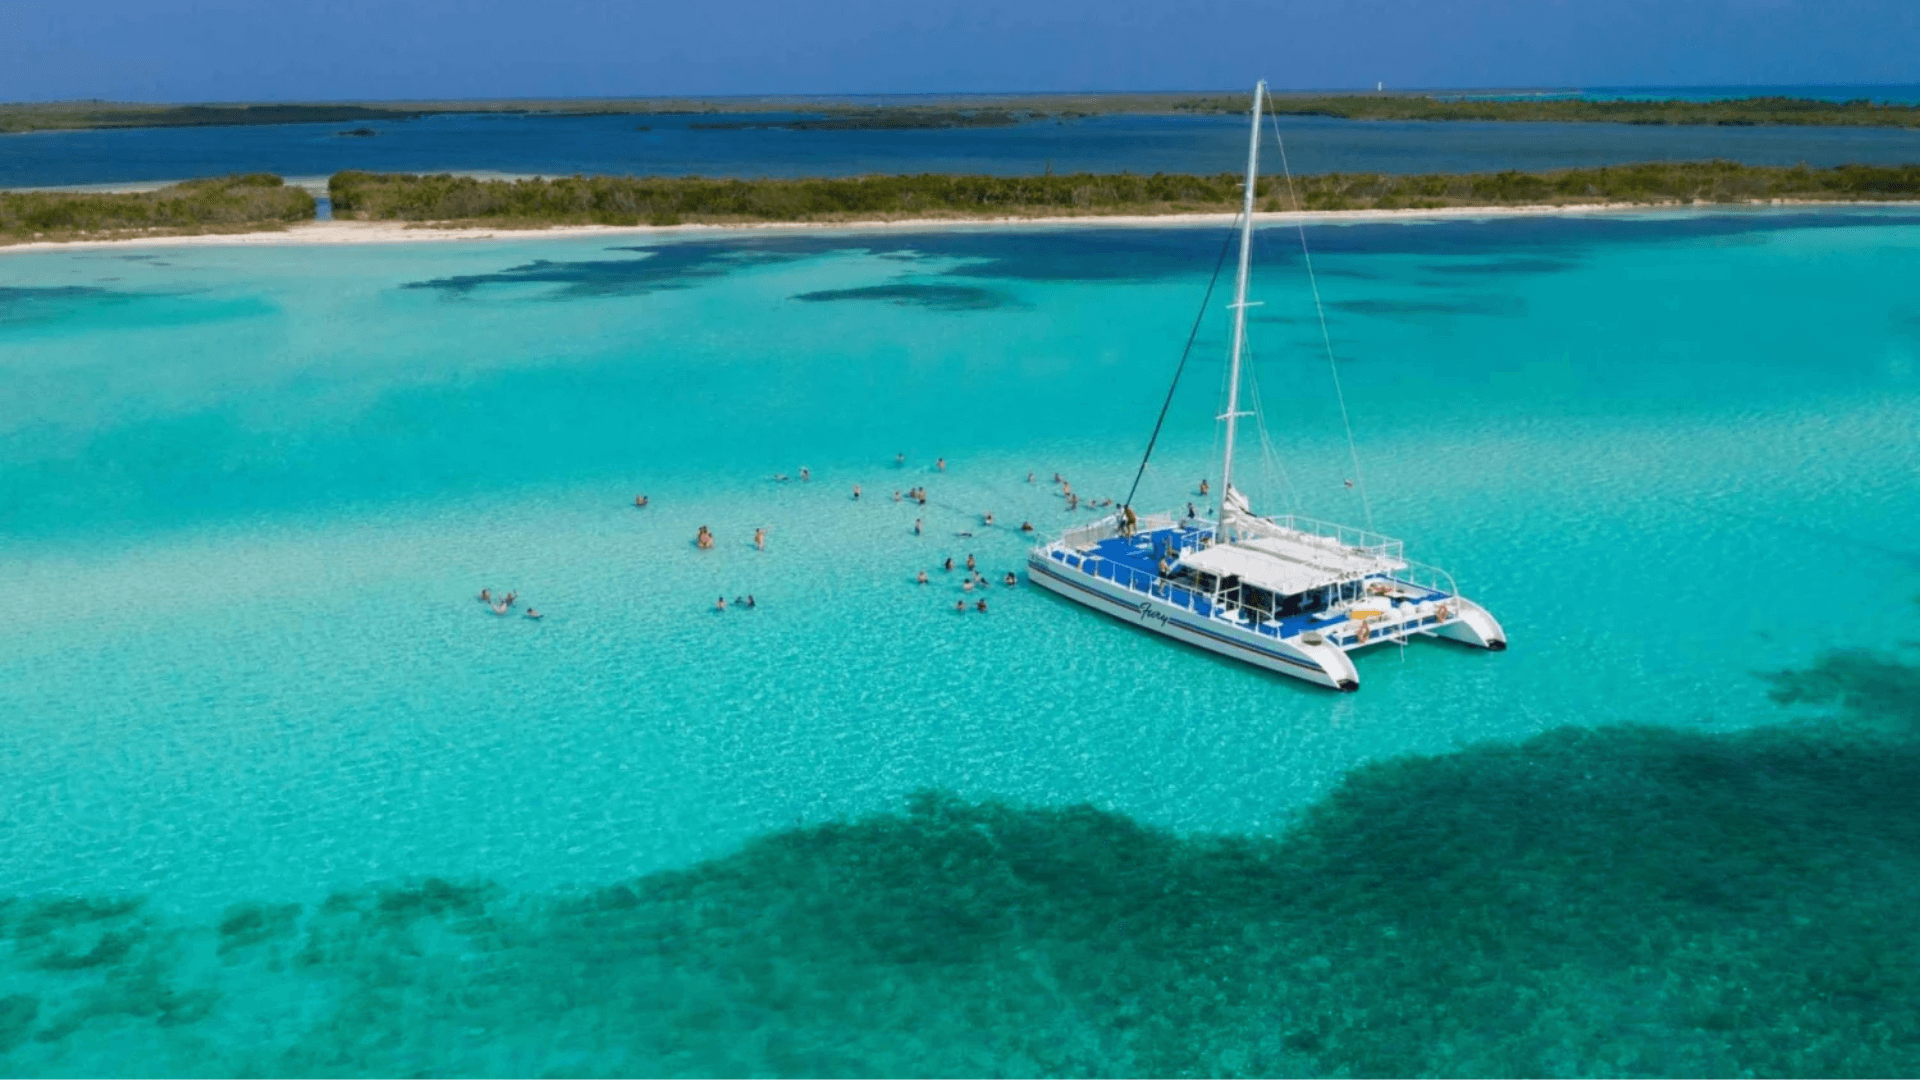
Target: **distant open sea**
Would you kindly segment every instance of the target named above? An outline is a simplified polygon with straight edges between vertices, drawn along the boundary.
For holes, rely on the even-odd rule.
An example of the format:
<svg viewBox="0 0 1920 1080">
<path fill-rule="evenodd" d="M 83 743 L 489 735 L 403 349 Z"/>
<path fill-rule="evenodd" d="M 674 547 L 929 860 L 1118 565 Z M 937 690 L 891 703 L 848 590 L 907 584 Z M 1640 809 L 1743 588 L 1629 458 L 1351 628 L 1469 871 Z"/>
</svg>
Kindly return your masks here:
<svg viewBox="0 0 1920 1080">
<path fill-rule="evenodd" d="M 365 247 L 138 247 L 0 254 L 0 898 L 0 1072 L 17 1075 L 1593 1075 L 1910 1075 L 1920 1071 L 1920 662 L 1920 214 L 1860 209 L 1583 216 L 1309 227 L 1376 522 L 1501 617 L 1513 649 L 1496 655 L 1424 641 L 1361 655 L 1362 691 L 1339 696 L 1193 651 L 999 578 L 1022 563 L 1025 519 L 1047 534 L 1078 522 L 1047 481 L 1057 471 L 1088 496 L 1124 495 L 1223 235 L 1178 227 L 708 234 L 672 239 L 519 239 Z M 1361 518 L 1294 232 L 1260 234 L 1253 364 L 1272 447 L 1245 460 L 1256 506 Z M 1139 503 L 1179 508 L 1212 464 L 1225 323 L 1208 318 Z M 424 133 L 565 128 L 616 138 L 616 122 L 449 119 L 361 143 L 303 129 L 30 136 L 5 145 L 266 138 L 378 150 Z M 991 580 L 990 613 L 953 613 L 962 590 L 940 562 L 973 554 Z M 546 619 L 496 618 L 474 596 L 513 589 Z M 892 500 L 924 484 L 929 507 Z"/>
<path fill-rule="evenodd" d="M 1054 172 L 1233 172 L 1244 159 L 1244 124 L 1235 117 L 1117 115 L 989 128 L 907 131 L 710 130 L 693 126 L 780 116 L 588 116 L 442 115 L 403 122 L 79 131 L 0 136 L 0 188 L 149 182 L 264 170 L 295 178 L 323 177 L 343 169 L 545 175 L 831 176 L 933 172 L 1017 175 Z M 1351 121 L 1295 116 L 1280 120 L 1297 172 L 1360 171 L 1402 173 L 1532 169 L 1716 158 L 1763 165 L 1920 162 L 1920 129 L 1825 127 L 1670 127 L 1638 125 Z M 1741 96 L 1762 93 L 1920 100 L 1920 87 L 1779 88 L 1644 91 L 1645 96 Z M 378 132 L 372 137 L 344 136 L 342 132 L 364 127 Z M 1587 91 L 1589 96 L 1633 96 L 1624 91 Z"/>
</svg>

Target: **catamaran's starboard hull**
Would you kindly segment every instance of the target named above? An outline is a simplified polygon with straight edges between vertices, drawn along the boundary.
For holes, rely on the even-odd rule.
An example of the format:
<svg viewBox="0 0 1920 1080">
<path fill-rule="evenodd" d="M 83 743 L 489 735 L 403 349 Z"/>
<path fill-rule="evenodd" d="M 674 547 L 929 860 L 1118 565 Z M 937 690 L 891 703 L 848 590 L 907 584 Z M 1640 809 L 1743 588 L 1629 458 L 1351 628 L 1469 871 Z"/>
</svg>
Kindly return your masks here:
<svg viewBox="0 0 1920 1080">
<path fill-rule="evenodd" d="M 1106 581 L 1064 567 L 1050 566 L 1044 558 L 1029 559 L 1029 581 L 1065 598 L 1153 632 L 1275 672 L 1332 689 L 1347 691 L 1358 690 L 1358 673 L 1345 653 L 1334 645 L 1302 646 L 1261 636 L 1218 620 L 1205 618 L 1178 607 L 1158 603 Z"/>
</svg>

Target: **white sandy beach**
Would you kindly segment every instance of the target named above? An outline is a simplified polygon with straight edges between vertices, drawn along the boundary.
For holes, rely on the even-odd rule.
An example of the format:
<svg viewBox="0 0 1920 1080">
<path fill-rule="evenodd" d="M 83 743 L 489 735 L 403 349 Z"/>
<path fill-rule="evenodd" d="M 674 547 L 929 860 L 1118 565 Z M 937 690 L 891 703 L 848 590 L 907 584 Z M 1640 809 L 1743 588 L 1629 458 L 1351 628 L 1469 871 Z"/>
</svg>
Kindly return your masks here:
<svg viewBox="0 0 1920 1080">
<path fill-rule="evenodd" d="M 0 246 L 0 254 L 100 248 L 431 243 L 455 241 L 510 240 L 582 237 L 624 237 L 801 230 L 867 231 L 999 228 L 1227 226 L 1238 217 L 1231 213 L 1148 215 L 1084 215 L 1053 217 L 929 218 L 834 222 L 779 222 L 616 226 L 582 225 L 519 229 L 492 227 L 442 227 L 393 221 L 315 221 L 277 230 L 239 233 L 132 237 L 117 239 L 26 242 Z M 1802 206 L 1912 206 L 1904 202 L 1816 201 L 1776 200 L 1731 204 L 1651 204 L 1629 203 L 1384 210 L 1380 209 L 1277 212 L 1255 213 L 1255 225 L 1319 224 L 1488 219 L 1531 216 L 1652 213 Z"/>
</svg>

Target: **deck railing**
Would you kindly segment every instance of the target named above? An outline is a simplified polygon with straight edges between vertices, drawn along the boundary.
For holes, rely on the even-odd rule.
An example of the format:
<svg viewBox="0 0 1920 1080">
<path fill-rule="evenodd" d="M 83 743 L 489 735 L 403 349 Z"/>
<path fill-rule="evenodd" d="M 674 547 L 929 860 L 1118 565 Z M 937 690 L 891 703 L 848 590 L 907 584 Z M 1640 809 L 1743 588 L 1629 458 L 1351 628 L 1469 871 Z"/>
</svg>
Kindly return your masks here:
<svg viewBox="0 0 1920 1080">
<path fill-rule="evenodd" d="M 1404 542 L 1368 530 L 1296 515 L 1283 515 L 1269 518 L 1236 519 L 1235 528 L 1276 538 L 1296 539 L 1302 536 L 1323 538 L 1334 547 L 1350 553 L 1400 561 L 1404 560 Z"/>
</svg>

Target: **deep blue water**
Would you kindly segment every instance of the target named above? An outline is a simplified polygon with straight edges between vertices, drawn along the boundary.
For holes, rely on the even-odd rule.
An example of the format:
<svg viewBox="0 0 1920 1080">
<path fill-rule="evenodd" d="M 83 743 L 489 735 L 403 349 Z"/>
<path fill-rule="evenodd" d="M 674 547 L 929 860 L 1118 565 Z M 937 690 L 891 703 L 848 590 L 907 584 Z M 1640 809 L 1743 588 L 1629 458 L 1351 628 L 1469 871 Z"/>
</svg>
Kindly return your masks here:
<svg viewBox="0 0 1920 1080">
<path fill-rule="evenodd" d="M 547 175 L 588 174 L 782 176 L 936 172 L 1034 174 L 1044 171 L 1231 172 L 1245 161 L 1244 121 L 1231 117 L 1108 116 L 1063 123 L 1046 121 L 1007 128 L 901 131 L 692 130 L 691 123 L 713 123 L 726 117 L 553 117 L 460 115 L 369 125 L 380 132 L 372 138 L 342 137 L 354 124 L 56 132 L 0 136 L 0 188 L 167 180 L 248 171 L 269 171 L 292 177 L 316 177 L 351 168 L 379 171 L 463 171 Z M 1920 162 L 1920 129 L 1683 127 L 1583 124 L 1357 122 L 1315 118 L 1282 118 L 1294 170 L 1412 172 L 1526 169 L 1715 158 L 1765 165 Z"/>
</svg>

